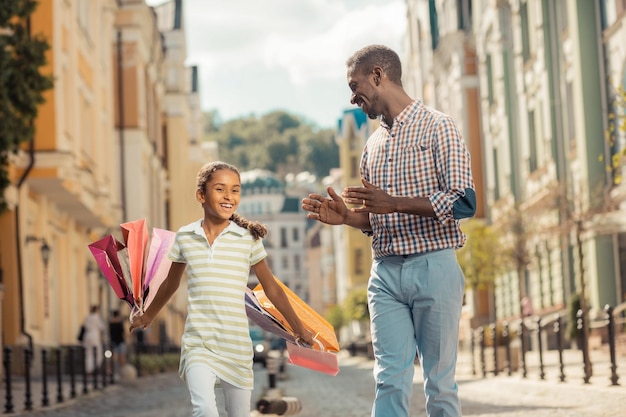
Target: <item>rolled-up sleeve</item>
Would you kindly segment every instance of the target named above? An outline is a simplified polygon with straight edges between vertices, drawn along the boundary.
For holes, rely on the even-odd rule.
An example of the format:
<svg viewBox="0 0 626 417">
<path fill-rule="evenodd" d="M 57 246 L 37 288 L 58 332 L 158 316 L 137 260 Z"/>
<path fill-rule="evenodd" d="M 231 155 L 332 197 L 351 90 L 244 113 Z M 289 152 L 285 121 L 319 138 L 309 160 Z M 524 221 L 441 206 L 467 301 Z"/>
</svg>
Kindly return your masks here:
<svg viewBox="0 0 626 417">
<path fill-rule="evenodd" d="M 434 134 L 438 136 L 431 143 L 440 148 L 435 151 L 436 159 L 435 170 L 441 189 L 428 197 L 430 201 L 437 219 L 442 223 L 472 217 L 476 210 L 476 193 L 471 171 L 471 158 L 459 131 L 451 118 L 445 117 L 440 120 Z"/>
</svg>

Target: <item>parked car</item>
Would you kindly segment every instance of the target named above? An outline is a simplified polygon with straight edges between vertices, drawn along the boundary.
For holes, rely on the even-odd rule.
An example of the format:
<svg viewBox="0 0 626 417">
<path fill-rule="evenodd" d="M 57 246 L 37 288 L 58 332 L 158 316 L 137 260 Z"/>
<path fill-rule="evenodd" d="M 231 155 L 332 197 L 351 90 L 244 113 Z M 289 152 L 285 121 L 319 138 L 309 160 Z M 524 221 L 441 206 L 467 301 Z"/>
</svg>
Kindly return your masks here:
<svg viewBox="0 0 626 417">
<path fill-rule="evenodd" d="M 250 335 L 253 345 L 254 356 L 253 357 L 253 362 L 260 363 L 265 367 L 267 363 L 268 354 L 270 350 L 270 343 L 269 338 L 266 332 L 261 328 L 255 325 L 250 325 Z"/>
</svg>

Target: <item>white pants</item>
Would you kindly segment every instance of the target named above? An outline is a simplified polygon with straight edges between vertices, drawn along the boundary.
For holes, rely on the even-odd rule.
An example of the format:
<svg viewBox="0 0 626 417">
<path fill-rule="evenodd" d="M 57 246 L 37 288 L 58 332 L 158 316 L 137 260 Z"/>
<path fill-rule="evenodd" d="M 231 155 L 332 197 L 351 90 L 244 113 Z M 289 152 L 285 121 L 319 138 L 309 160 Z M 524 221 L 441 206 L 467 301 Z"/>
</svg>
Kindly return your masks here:
<svg viewBox="0 0 626 417">
<path fill-rule="evenodd" d="M 188 368 L 186 372 L 186 380 L 191 399 L 193 413 L 192 417 L 219 417 L 219 413 L 216 402 L 215 390 L 216 376 L 209 367 L 201 364 L 195 364 Z M 223 390 L 226 410 L 228 417 L 250 417 L 250 413 L 251 391 L 239 388 L 222 380 L 221 385 Z"/>
</svg>

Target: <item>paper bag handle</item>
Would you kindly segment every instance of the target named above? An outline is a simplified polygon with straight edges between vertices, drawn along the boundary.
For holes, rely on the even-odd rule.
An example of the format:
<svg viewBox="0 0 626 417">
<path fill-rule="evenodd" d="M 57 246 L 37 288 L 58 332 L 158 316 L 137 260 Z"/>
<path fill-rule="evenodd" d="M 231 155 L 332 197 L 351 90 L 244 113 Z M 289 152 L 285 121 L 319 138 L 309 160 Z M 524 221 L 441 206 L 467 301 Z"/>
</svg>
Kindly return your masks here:
<svg viewBox="0 0 626 417">
<path fill-rule="evenodd" d="M 319 347 L 319 350 L 323 352 L 325 351 L 324 344 L 319 340 L 317 338 L 319 335 L 319 331 L 313 338 L 313 339 Z M 302 343 L 302 339 L 299 335 L 295 340 L 295 344 L 298 346 L 303 347 L 311 347 L 306 343 Z"/>
</svg>

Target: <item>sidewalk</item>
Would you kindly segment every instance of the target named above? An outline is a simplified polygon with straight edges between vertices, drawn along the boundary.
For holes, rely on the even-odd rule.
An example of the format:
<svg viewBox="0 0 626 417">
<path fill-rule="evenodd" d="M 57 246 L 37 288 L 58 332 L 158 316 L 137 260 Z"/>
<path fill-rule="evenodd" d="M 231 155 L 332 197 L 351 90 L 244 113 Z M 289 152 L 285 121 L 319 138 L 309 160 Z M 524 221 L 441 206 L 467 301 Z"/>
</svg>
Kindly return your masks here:
<svg viewBox="0 0 626 417">
<path fill-rule="evenodd" d="M 541 375 L 540 359 L 538 351 L 531 351 L 525 353 L 526 371 L 526 377 L 524 377 L 520 358 L 519 369 L 512 371 L 510 377 L 506 369 L 499 371 L 497 378 L 515 378 L 538 381 L 603 387 L 612 386 L 626 388 L 626 355 L 616 355 L 616 366 L 615 373 L 617 377 L 617 385 L 613 385 L 612 376 L 613 372 L 607 345 L 589 352 L 592 371 L 592 375 L 587 384 L 584 380 L 583 355 L 581 350 L 573 349 L 565 349 L 562 353 L 563 368 L 562 373 L 565 380 L 561 381 L 561 367 L 557 350 L 542 351 L 543 377 Z M 470 350 L 459 351 L 459 357 L 457 365 L 457 376 L 462 377 L 483 378 L 482 370 L 480 361 L 475 359 L 473 364 Z M 485 354 L 485 361 L 489 370 L 486 375 L 487 379 L 495 376 L 493 370 L 493 355 Z M 503 363 L 499 363 L 499 369 L 503 367 Z"/>
<path fill-rule="evenodd" d="M 76 379 L 74 389 L 74 397 L 72 398 L 71 385 L 69 376 L 65 375 L 62 380 L 60 393 L 56 378 L 49 376 L 47 383 L 47 405 L 44 405 L 44 384 L 40 378 L 32 379 L 30 385 L 30 393 L 31 411 L 26 410 L 26 381 L 22 378 L 13 378 L 11 385 L 11 394 L 12 412 L 7 409 L 8 400 L 5 380 L 0 385 L 2 391 L 1 395 L 2 399 L 0 402 L 1 406 L 0 413 L 10 415 L 19 415 L 34 411 L 45 409 L 54 409 L 66 406 L 80 399 L 89 398 L 96 398 L 105 393 L 109 393 L 132 385 L 132 381 L 117 381 L 111 385 L 107 379 L 107 386 L 103 387 L 101 376 L 98 381 L 98 388 L 94 390 L 93 377 L 89 377 L 87 384 L 87 392 L 84 394 L 84 387 L 82 377 Z"/>
<path fill-rule="evenodd" d="M 527 374 L 524 378 L 520 369 L 508 375 L 506 370 L 495 376 L 493 372 L 489 372 L 483 377 L 480 362 L 472 361 L 470 352 L 466 350 L 459 351 L 457 371 L 457 379 L 465 392 L 471 393 L 475 390 L 482 390 L 508 386 L 516 392 L 520 391 L 520 387 L 534 387 L 545 392 L 561 392 L 563 387 L 572 387 L 568 392 L 581 392 L 584 397 L 591 395 L 622 395 L 626 398 L 626 356 L 618 356 L 617 371 L 619 385 L 612 385 L 610 360 L 607 349 L 590 351 L 593 374 L 587 385 L 583 380 L 582 351 L 568 349 L 563 352 L 563 356 L 565 381 L 560 382 L 560 369 L 557 351 L 547 351 L 543 353 L 544 377 L 540 377 L 539 356 L 536 351 L 526 352 L 526 364 Z M 145 376 L 132 381 L 121 381 L 103 388 L 100 379 L 98 389 L 93 389 L 93 379 L 88 380 L 88 394 L 83 394 L 83 380 L 75 381 L 76 398 L 70 398 L 70 386 L 68 378 L 64 379 L 62 395 L 64 401 L 59 403 L 56 380 L 48 380 L 48 406 L 42 406 L 43 388 L 40 379 L 31 383 L 31 398 L 33 412 L 25 412 L 25 384 L 23 380 L 12 381 L 13 395 L 13 412 L 9 414 L 5 413 L 6 397 L 5 384 L 1 385 L 0 414 L 19 416 L 25 416 L 37 411 L 57 410 L 49 415 L 63 415 L 62 408 L 80 402 L 99 404 L 108 399 L 120 397 L 123 392 L 140 392 L 142 387 L 168 378 L 162 374 L 158 376 Z M 313 387 L 306 385 L 321 375 L 295 367 L 291 369 L 296 377 L 298 372 L 303 374 L 301 379 L 292 378 L 288 381 L 279 382 L 279 388 L 286 388 L 286 395 L 300 397 L 305 401 L 306 395 L 297 391 L 302 388 L 311 395 L 313 389 L 319 390 L 325 388 L 318 386 Z M 372 361 L 362 356 L 350 357 L 347 351 L 341 351 L 340 356 L 340 365 L 345 366 L 344 373 L 351 367 L 363 368 L 364 390 L 370 395 Z M 338 396 L 337 404 L 342 404 L 348 398 L 355 400 L 361 398 L 362 393 L 350 392 L 351 388 L 343 385 L 332 393 Z M 255 392 L 252 399 L 257 399 L 260 391 L 267 387 L 267 375 L 264 369 L 255 373 Z M 418 368 L 415 378 L 416 385 L 421 385 L 421 374 Z M 184 386 L 179 384 L 177 374 L 174 379 L 179 389 L 185 391 Z M 480 406 L 486 409 L 494 406 L 486 403 Z M 322 381 L 333 382 L 335 378 L 327 378 Z M 484 360 L 490 361 L 494 360 L 487 355 Z M 485 393 L 484 401 L 491 401 Z M 421 397 L 416 395 L 416 401 L 421 402 Z M 328 393 L 319 393 L 320 398 Z M 370 407 L 369 398 L 365 407 Z M 356 389 L 354 380 L 352 390 Z M 297 386 L 291 385 L 297 380 Z"/>
</svg>

